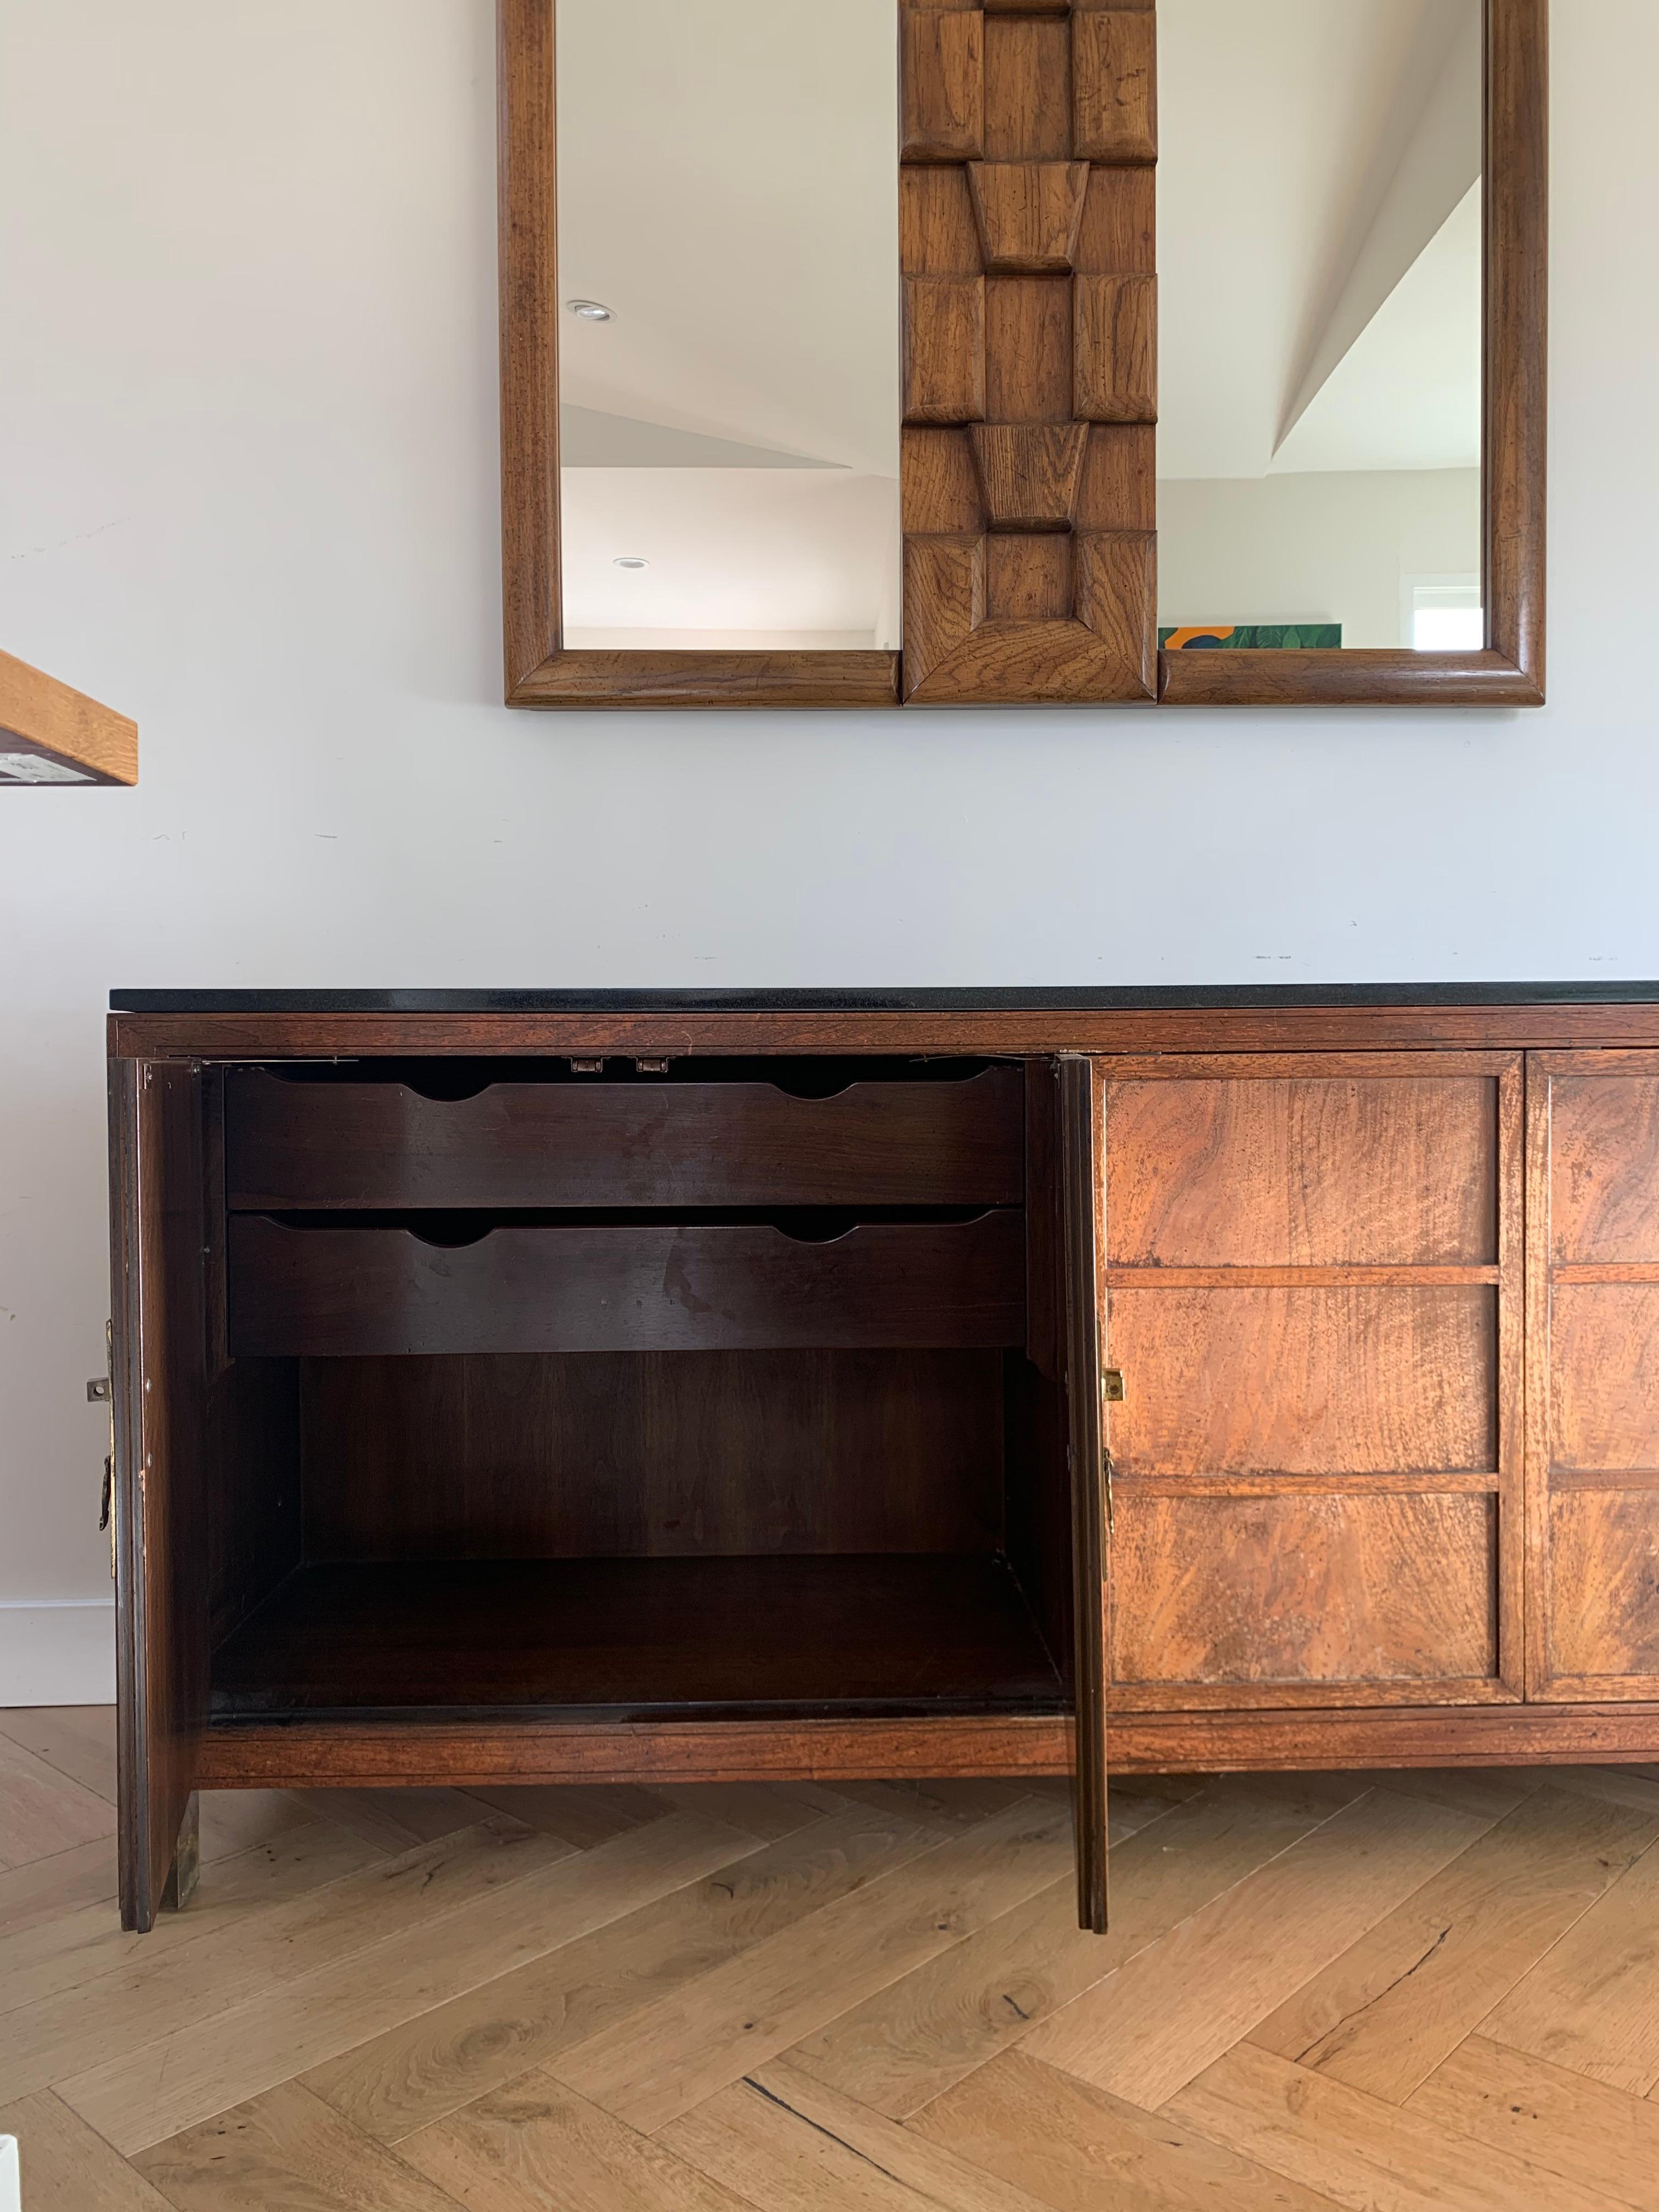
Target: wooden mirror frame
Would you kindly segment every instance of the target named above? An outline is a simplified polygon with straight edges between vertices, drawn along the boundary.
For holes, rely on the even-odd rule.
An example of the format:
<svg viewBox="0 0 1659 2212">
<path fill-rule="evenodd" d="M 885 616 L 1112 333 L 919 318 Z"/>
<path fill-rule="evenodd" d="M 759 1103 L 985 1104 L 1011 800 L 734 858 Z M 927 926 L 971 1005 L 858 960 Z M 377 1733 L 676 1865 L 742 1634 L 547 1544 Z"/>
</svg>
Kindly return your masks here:
<svg viewBox="0 0 1659 2212">
<path fill-rule="evenodd" d="M 1156 0 L 899 0 L 904 589 L 903 652 L 568 650 L 562 645 L 554 0 L 498 0 L 501 431 L 506 702 L 517 707 L 856 708 L 920 704 L 1540 705 L 1544 699 L 1547 220 L 1547 0 L 1486 0 L 1483 450 L 1485 649 L 1156 652 Z"/>
</svg>

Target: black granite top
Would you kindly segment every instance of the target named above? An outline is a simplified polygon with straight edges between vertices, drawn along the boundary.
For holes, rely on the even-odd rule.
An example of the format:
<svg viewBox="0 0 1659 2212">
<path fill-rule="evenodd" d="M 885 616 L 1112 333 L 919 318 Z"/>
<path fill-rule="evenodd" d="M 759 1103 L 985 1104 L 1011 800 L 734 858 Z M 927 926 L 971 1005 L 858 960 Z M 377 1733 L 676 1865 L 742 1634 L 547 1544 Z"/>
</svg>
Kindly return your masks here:
<svg viewBox="0 0 1659 2212">
<path fill-rule="evenodd" d="M 116 989 L 110 994 L 111 1011 L 156 1014 L 399 1013 L 426 1014 L 841 1012 L 1054 1011 L 1090 1012 L 1329 1006 L 1616 1006 L 1659 1004 L 1659 981 L 1577 981 L 1138 987 L 989 987 L 956 988 L 715 989 L 319 989 L 315 990 Z"/>
</svg>

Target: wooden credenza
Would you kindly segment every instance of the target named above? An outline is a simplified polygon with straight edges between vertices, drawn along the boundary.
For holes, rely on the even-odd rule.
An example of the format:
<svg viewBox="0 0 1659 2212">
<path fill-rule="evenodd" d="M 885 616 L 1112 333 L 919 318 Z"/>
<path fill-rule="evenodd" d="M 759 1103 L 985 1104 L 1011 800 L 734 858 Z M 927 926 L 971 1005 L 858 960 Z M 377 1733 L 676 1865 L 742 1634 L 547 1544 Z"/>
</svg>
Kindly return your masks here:
<svg viewBox="0 0 1659 2212">
<path fill-rule="evenodd" d="M 190 1884 L 194 1793 L 203 1787 L 1073 1773 L 1082 1918 L 1105 1924 L 1106 1772 L 1659 1758 L 1659 987 L 827 994 L 117 994 L 110 1028 L 124 1920 L 139 1928 Z"/>
</svg>

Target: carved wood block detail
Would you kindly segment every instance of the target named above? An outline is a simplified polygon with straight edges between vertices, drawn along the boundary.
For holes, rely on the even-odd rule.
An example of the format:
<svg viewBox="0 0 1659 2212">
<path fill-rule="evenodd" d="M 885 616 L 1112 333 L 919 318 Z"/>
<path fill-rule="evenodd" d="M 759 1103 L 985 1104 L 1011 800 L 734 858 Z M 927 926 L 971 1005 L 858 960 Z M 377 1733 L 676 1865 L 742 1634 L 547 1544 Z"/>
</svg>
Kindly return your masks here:
<svg viewBox="0 0 1659 2212">
<path fill-rule="evenodd" d="M 975 426 L 969 434 L 988 520 L 992 529 L 1010 532 L 1054 532 L 1071 529 L 1087 439 L 1087 425 L 1074 422 L 1060 425 L 999 424 Z"/>
<path fill-rule="evenodd" d="M 1155 14 L 1150 0 L 984 0 L 981 8 L 903 0 L 901 245 L 905 283 L 903 501 L 906 539 L 904 696 L 918 702 L 1012 703 L 1146 699 L 1156 693 L 1155 538 L 1156 298 L 1152 239 Z"/>
<path fill-rule="evenodd" d="M 907 276 L 904 280 L 902 342 L 903 416 L 908 424 L 953 424 L 983 421 L 985 412 L 985 285 L 981 278 Z"/>
<path fill-rule="evenodd" d="M 1072 23 L 1073 59 L 1073 152 L 1081 158 L 1118 165 L 1148 164 L 1157 160 L 1156 70 L 1156 25 L 1153 13 L 1112 9 L 1075 12 Z"/>
<path fill-rule="evenodd" d="M 1150 422 L 1157 420 L 1156 380 L 1157 295 L 1155 277 L 1135 276 L 1079 276 L 1073 284 L 1074 409 L 1079 420 L 1101 422 Z"/>
<path fill-rule="evenodd" d="M 905 9 L 901 20 L 902 155 L 906 161 L 947 162 L 974 158 L 984 150 L 984 19 L 981 12 L 931 8 Z"/>
<path fill-rule="evenodd" d="M 915 689 L 969 641 L 985 619 L 985 539 L 981 537 L 914 537 L 906 541 L 904 565 L 905 652 L 909 681 Z"/>
<path fill-rule="evenodd" d="M 990 273 L 1065 273 L 1074 266 L 1090 167 L 1087 163 L 972 163 L 967 175 L 986 268 Z"/>
<path fill-rule="evenodd" d="M 1075 538 L 1075 613 L 1081 623 L 1114 648 L 1126 665 L 1138 667 L 1149 689 L 1155 682 L 1157 672 L 1156 627 L 1146 619 L 1146 606 L 1156 603 L 1156 538 L 1151 532 L 1079 532 Z"/>
</svg>

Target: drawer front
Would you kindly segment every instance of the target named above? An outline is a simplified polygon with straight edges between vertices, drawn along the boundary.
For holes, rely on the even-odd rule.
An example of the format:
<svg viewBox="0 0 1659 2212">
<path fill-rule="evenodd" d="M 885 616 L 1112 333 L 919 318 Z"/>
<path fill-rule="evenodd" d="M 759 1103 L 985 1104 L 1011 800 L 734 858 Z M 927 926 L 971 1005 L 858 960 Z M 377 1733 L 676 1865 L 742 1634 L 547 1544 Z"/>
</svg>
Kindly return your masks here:
<svg viewBox="0 0 1659 2212">
<path fill-rule="evenodd" d="M 230 1208 L 257 1211 L 327 1206 L 352 1209 L 767 1206 L 814 1205 L 1016 1205 L 1024 1194 L 1024 1076 L 1014 1067 L 993 1069 L 963 1081 L 867 1082 L 825 1098 L 798 1098 L 769 1083 L 499 1083 L 465 1100 L 431 1099 L 399 1084 L 290 1082 L 257 1069 L 233 1071 L 225 1088 L 227 1184 Z"/>
<path fill-rule="evenodd" d="M 864 1224 L 829 1243 L 802 1243 L 769 1225 L 502 1227 L 462 1248 L 435 1246 L 403 1228 L 292 1228 L 255 1215 L 233 1218 L 228 1238 L 230 1350 L 239 1355 L 303 1356 L 724 1349 L 1018 1346 L 1024 1336 L 1024 1218 L 1011 1210 L 958 1224 Z"/>
</svg>

